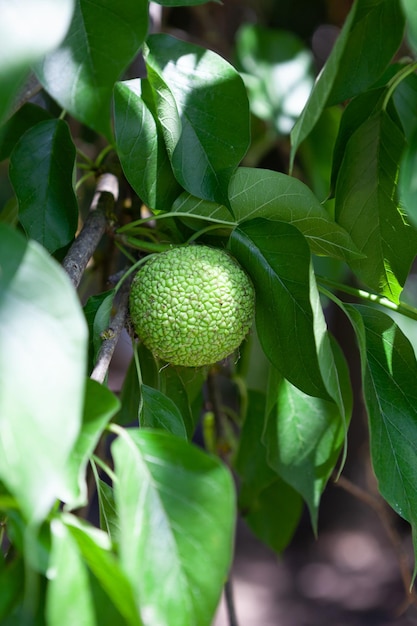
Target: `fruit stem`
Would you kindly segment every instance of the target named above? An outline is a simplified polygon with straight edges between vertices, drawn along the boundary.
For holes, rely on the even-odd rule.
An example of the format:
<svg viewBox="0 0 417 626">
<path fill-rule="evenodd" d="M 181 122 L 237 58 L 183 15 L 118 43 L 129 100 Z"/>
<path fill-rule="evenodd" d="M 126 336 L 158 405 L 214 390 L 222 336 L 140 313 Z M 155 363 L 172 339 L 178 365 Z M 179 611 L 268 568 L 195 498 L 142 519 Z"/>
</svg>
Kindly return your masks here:
<svg viewBox="0 0 417 626">
<path fill-rule="evenodd" d="M 117 234 L 121 234 L 127 232 L 135 227 L 146 223 L 150 221 L 166 219 L 178 217 L 197 219 L 204 221 L 212 222 L 219 225 L 223 225 L 232 228 L 238 226 L 237 222 L 216 219 L 211 217 L 187 212 L 174 212 L 169 212 L 152 215 L 136 220 L 117 229 Z"/>
<path fill-rule="evenodd" d="M 328 291 L 320 288 L 321 287 L 327 286 L 342 292 L 364 300 L 372 302 L 401 314 L 413 320 L 417 320 L 417 309 L 403 302 L 398 304 L 379 294 L 371 293 L 367 291 L 342 284 L 322 276 L 316 275 L 320 291 L 325 295 L 327 295 Z"/>
</svg>

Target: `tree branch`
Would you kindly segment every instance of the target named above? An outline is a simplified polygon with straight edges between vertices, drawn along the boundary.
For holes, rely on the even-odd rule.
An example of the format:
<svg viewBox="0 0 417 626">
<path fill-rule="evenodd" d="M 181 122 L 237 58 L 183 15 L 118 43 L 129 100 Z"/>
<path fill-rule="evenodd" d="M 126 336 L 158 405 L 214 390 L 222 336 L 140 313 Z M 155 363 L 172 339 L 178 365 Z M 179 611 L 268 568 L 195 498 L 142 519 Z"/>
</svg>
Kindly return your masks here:
<svg viewBox="0 0 417 626">
<path fill-rule="evenodd" d="M 126 279 L 121 288 L 119 294 L 119 299 L 117 311 L 111 321 L 110 325 L 105 334 L 106 335 L 100 348 L 97 358 L 96 364 L 90 377 L 100 383 L 103 383 L 107 374 L 113 354 L 122 331 L 126 323 L 128 313 L 129 297 L 131 280 Z"/>
<path fill-rule="evenodd" d="M 93 199 L 88 216 L 79 235 L 70 248 L 62 264 L 75 287 L 78 287 L 88 262 L 96 249 L 106 229 L 107 223 L 107 216 L 113 209 L 118 196 L 118 180 L 113 174 L 105 173 L 99 179 L 96 188 L 96 192 Z"/>
</svg>

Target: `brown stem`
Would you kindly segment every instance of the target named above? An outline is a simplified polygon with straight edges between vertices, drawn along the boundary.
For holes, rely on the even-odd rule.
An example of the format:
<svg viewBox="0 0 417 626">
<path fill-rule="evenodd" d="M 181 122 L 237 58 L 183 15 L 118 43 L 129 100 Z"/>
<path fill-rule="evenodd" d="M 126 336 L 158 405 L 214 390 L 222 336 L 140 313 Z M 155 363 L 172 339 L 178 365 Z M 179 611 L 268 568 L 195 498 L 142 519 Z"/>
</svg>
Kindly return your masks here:
<svg viewBox="0 0 417 626">
<path fill-rule="evenodd" d="M 411 604 L 417 605 L 417 596 L 414 590 L 411 589 L 412 583 L 412 576 L 409 565 L 408 556 L 405 550 L 398 532 L 394 526 L 392 520 L 391 512 L 382 498 L 375 496 L 367 491 L 356 485 L 341 475 L 335 484 L 349 493 L 357 499 L 371 507 L 375 511 L 385 530 L 396 554 L 406 595 L 406 599 L 402 610 L 404 610 Z"/>
<path fill-rule="evenodd" d="M 92 202 L 88 216 L 80 233 L 70 248 L 62 264 L 76 288 L 80 285 L 81 278 L 90 259 L 94 253 L 101 239 L 105 232 L 107 224 L 107 215 L 112 212 L 115 203 L 118 197 L 118 179 L 112 174 L 106 173 L 101 176 L 98 181 L 95 194 Z"/>
<path fill-rule="evenodd" d="M 120 290 L 117 312 L 112 319 L 109 327 L 106 331 L 105 336 L 100 348 L 95 366 L 90 377 L 98 382 L 103 383 L 106 377 L 112 357 L 121 333 L 126 324 L 128 312 L 129 297 L 131 281 L 127 278 Z"/>
</svg>

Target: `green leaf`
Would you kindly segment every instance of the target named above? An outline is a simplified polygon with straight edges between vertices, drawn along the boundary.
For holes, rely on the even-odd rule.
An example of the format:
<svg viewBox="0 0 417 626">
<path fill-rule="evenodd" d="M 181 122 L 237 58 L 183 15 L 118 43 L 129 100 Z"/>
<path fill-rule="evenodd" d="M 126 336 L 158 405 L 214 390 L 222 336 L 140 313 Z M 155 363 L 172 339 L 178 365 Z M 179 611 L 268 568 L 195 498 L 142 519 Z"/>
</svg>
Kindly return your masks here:
<svg viewBox="0 0 417 626">
<path fill-rule="evenodd" d="M 88 503 L 87 493 L 86 470 L 88 462 L 97 445 L 105 427 L 119 408 L 119 401 L 109 389 L 92 380 L 88 379 L 87 381 L 83 420 L 81 430 L 66 466 L 68 479 L 66 496 L 60 496 L 66 504 L 66 509 L 80 508 Z"/>
<path fill-rule="evenodd" d="M 58 518 L 51 521 L 51 528 L 53 540 L 48 573 L 49 579 L 48 583 L 45 616 L 49 626 L 72 626 L 76 624 L 83 626 L 96 626 L 94 605 L 89 583 L 88 571 L 83 557 L 78 550 L 77 542 L 72 536 L 68 528 Z"/>
<path fill-rule="evenodd" d="M 139 617 L 131 585 L 111 550 L 111 544 L 107 534 L 87 524 L 74 516 L 63 515 L 63 520 L 67 528 L 74 539 L 85 563 L 97 579 L 107 596 L 125 619 L 127 626 L 141 626 L 142 622 Z"/>
<path fill-rule="evenodd" d="M 251 502 L 250 507 L 243 515 L 245 521 L 255 535 L 266 545 L 279 554 L 283 552 L 290 542 L 299 523 L 303 508 L 303 501 L 299 494 L 288 484 L 278 477 L 275 477 L 274 481 L 259 492 Z M 242 506 L 247 498 L 243 487 L 240 495 Z"/>
<path fill-rule="evenodd" d="M 1 591 L 0 596 L 0 619 L 2 624 L 5 624 L 5 619 L 19 600 L 22 594 L 22 591 L 24 587 L 24 567 L 23 558 L 18 556 L 10 563 L 8 565 L 0 566 L 0 587 Z"/>
<path fill-rule="evenodd" d="M 296 151 L 318 121 L 325 107 L 344 101 L 366 91 L 382 75 L 402 41 L 404 28 L 404 18 L 398 0 L 357 0 L 353 5 L 336 42 L 316 83 L 302 114 L 296 123 L 291 134 L 292 145 L 291 154 L 291 164 L 293 162 Z"/>
<path fill-rule="evenodd" d="M 234 230 L 230 239 L 230 248 L 232 253 L 246 270 L 254 283 L 256 294 L 256 327 L 263 350 L 270 361 L 288 380 L 308 394 L 328 399 L 328 394 L 320 371 L 314 326 L 315 322 L 310 294 L 312 277 L 310 252 L 305 239 L 294 226 L 283 222 L 263 220 L 259 218 L 244 223 Z"/>
<path fill-rule="evenodd" d="M 265 413 L 265 397 L 263 393 L 249 391 L 249 403 L 247 412 L 240 435 L 239 446 L 234 465 L 239 475 L 241 481 L 238 502 L 241 513 L 245 521 L 257 537 L 276 552 L 281 553 L 290 541 L 298 523 L 302 509 L 302 499 L 292 488 L 281 480 L 267 462 L 267 451 L 262 441 Z"/>
<path fill-rule="evenodd" d="M 97 356 L 103 341 L 102 333 L 107 330 L 109 325 L 115 292 L 115 289 L 91 296 L 90 296 L 84 306 L 84 312 L 88 326 L 89 332 L 89 348 L 88 371 L 90 374 L 95 365 Z"/>
<path fill-rule="evenodd" d="M 75 147 L 72 141 L 67 124 L 61 120 L 49 120 L 40 123 L 28 130 L 17 143 L 10 157 L 10 178 L 19 202 L 19 219 L 29 237 L 38 241 L 52 253 L 68 244 L 73 238 L 77 227 L 78 217 L 78 206 L 73 187 L 73 172 L 75 164 Z"/>
<path fill-rule="evenodd" d="M 99 479 L 96 484 L 99 503 L 100 519 L 100 528 L 107 532 L 113 542 L 115 543 L 120 532 L 119 521 L 118 521 L 113 488 L 101 479 Z"/>
<path fill-rule="evenodd" d="M 402 132 L 387 113 L 382 110 L 367 119 L 351 136 L 346 146 L 336 185 L 336 219 L 349 233 L 359 250 L 367 256 L 364 260 L 352 261 L 350 265 L 361 280 L 367 285 L 397 303 L 412 262 L 417 252 L 417 231 L 408 224 L 400 208 L 397 198 L 398 170 L 404 146 L 404 138 Z"/>
<path fill-rule="evenodd" d="M 0 224 L 0 466 L 0 479 L 17 499 L 26 516 L 30 519 L 41 521 L 65 486 L 66 465 L 81 427 L 84 395 L 87 336 L 85 320 L 76 294 L 67 276 L 59 265 L 35 242 L 26 242 L 22 236 Z"/>
<path fill-rule="evenodd" d="M 236 38 L 236 51 L 237 61 L 245 73 L 243 77 L 247 85 L 251 110 L 256 116 L 273 124 L 277 132 L 281 134 L 288 134 L 301 113 L 313 86 L 313 56 L 300 39 L 290 32 L 268 29 L 258 25 L 246 24 L 239 29 Z"/>
<path fill-rule="evenodd" d="M 407 37 L 408 41 L 413 48 L 416 53 L 417 49 L 417 7 L 414 0 L 401 0 L 401 4 L 406 17 L 407 31 Z"/>
<path fill-rule="evenodd" d="M 156 109 L 174 174 L 184 189 L 201 198 L 228 203 L 228 181 L 247 150 L 249 143 L 249 110 L 245 87 L 238 72 L 221 57 L 213 52 L 164 34 L 157 34 L 149 37 L 147 42 L 149 47 L 146 57 L 148 79 L 154 95 Z"/>
<path fill-rule="evenodd" d="M 116 475 L 115 494 L 120 523 L 119 543 L 121 563 L 133 586 L 142 617 L 148 626 L 196 624 L 211 625 L 231 560 L 235 509 L 233 483 L 228 470 L 217 460 L 187 442 L 166 433 L 134 430 L 128 430 L 112 444 Z"/>
<path fill-rule="evenodd" d="M 330 217 L 326 210 L 307 186 L 297 179 L 282 173 L 259 169 L 249 168 L 239 168 L 233 177 L 229 188 L 231 208 L 236 219 L 239 223 L 249 219 L 260 217 L 271 220 L 277 220 L 290 223 L 294 226 L 306 237 L 312 252 L 318 255 L 324 255 L 348 261 L 359 258 L 361 254 L 346 231 Z"/>
<path fill-rule="evenodd" d="M 197 401 L 201 395 L 201 388 L 203 384 L 205 376 L 204 372 L 195 372 L 193 368 L 169 368 L 163 368 L 159 375 L 159 387 L 161 392 L 166 396 L 173 401 L 180 413 L 182 421 L 185 427 L 188 439 L 192 438 L 198 421 L 200 417 L 200 410 L 195 418 L 193 410 L 193 402 L 198 395 Z"/>
<path fill-rule="evenodd" d="M 142 385 L 141 388 L 143 403 L 142 411 L 140 417 L 140 425 L 146 428 L 163 429 L 180 438 L 187 439 L 187 435 L 183 419 L 178 408 L 172 400 L 161 392 L 146 385 Z"/>
<path fill-rule="evenodd" d="M 116 0 L 98 0 L 94 3 L 87 0 L 76 0 L 75 11 L 68 34 L 58 49 L 48 54 L 36 68 L 37 76 L 44 87 L 57 102 L 77 119 L 111 140 L 112 136 L 111 123 L 111 103 L 114 84 L 119 78 L 140 49 L 146 36 L 148 23 L 148 0 L 127 0 L 123 2 Z"/>
<path fill-rule="evenodd" d="M 398 189 L 399 197 L 402 205 L 405 209 L 408 217 L 415 228 L 417 228 L 417 130 L 410 140 L 403 153 L 400 166 Z"/>
<path fill-rule="evenodd" d="M 44 109 L 32 103 L 25 103 L 0 129 L 0 161 L 9 157 L 15 145 L 19 139 L 27 130 L 41 122 L 51 118 L 50 114 Z"/>
<path fill-rule="evenodd" d="M 31 0 L 21 0 L 12 3 L 7 0 L 0 0 L 0 10 L 2 17 L 0 23 L 0 83 L 2 87 L 0 102 L 0 123 L 7 113 L 16 92 L 23 81 L 33 63 L 60 44 L 68 29 L 73 11 L 74 5 L 74 0 L 43 0 L 42 9 Z"/>
<path fill-rule="evenodd" d="M 417 364 L 413 349 L 409 341 L 391 318 L 378 310 L 361 305 L 344 306 L 357 334 L 361 355 L 364 394 L 369 418 L 372 463 L 378 482 L 379 491 L 395 511 L 412 525 L 414 538 L 417 532 L 417 472 L 415 460 L 416 456 L 417 426 L 417 396 L 416 392 Z"/>
<path fill-rule="evenodd" d="M 142 86 L 145 80 L 136 79 L 116 84 L 114 94 L 114 107 L 115 133 L 117 150 L 125 176 L 135 191 L 146 205 L 153 210 L 168 210 L 179 193 L 181 188 L 174 177 L 162 135 L 151 111 L 142 97 Z"/>
<path fill-rule="evenodd" d="M 270 220 L 288 222 L 297 228 L 305 237 L 313 253 L 332 257 L 348 261 L 362 256 L 346 231 L 333 220 L 309 188 L 296 178 L 278 172 L 257 168 L 239 167 L 231 179 L 229 190 L 230 205 L 233 215 L 224 205 L 199 199 L 186 193 L 181 194 L 174 203 L 172 210 L 205 216 L 213 220 L 229 221 L 232 227 L 234 222 L 241 223 L 254 218 L 264 218 Z"/>
<path fill-rule="evenodd" d="M 364 92 L 353 99 L 346 107 L 343 112 L 333 154 L 333 159 L 331 179 L 331 183 L 332 193 L 334 193 L 338 174 L 346 152 L 346 147 L 350 138 L 360 126 L 368 120 L 372 115 L 381 111 L 381 99 L 386 92 L 386 87 L 374 89 Z"/>
<path fill-rule="evenodd" d="M 280 477 L 295 489 L 303 498 L 308 506 L 314 532 L 317 533 L 317 524 L 320 499 L 329 478 L 334 469 L 345 440 L 347 424 L 336 403 L 308 396 L 285 380 L 273 373 L 270 380 L 268 403 L 268 415 L 263 437 L 263 441 L 267 449 L 268 463 Z"/>
</svg>

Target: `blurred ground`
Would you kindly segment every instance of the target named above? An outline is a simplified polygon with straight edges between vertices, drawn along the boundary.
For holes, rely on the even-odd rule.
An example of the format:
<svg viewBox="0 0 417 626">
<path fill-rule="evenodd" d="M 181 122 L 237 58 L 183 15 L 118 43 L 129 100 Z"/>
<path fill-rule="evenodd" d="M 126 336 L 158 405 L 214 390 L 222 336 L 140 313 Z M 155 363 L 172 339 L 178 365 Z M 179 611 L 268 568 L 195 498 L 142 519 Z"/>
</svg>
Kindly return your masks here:
<svg viewBox="0 0 417 626">
<path fill-rule="evenodd" d="M 345 526 L 339 517 L 320 533 L 317 540 L 313 539 L 307 520 L 302 524 L 292 544 L 282 557 L 278 557 L 258 541 L 243 524 L 239 524 L 236 540 L 236 555 L 233 570 L 233 590 L 238 626 L 408 626 L 417 625 L 417 606 L 404 610 L 405 595 L 396 554 L 375 514 L 364 505 L 353 503 L 355 523 L 350 522 Z M 230 626 L 223 597 L 213 626 Z M 408 533 L 404 533 L 404 547 L 412 560 L 412 548 Z M 342 495 L 348 502 L 354 499 L 346 493 Z M 340 491 L 335 487 L 329 487 L 329 491 Z M 337 493 L 334 502 L 335 506 L 339 498 Z"/>
</svg>

